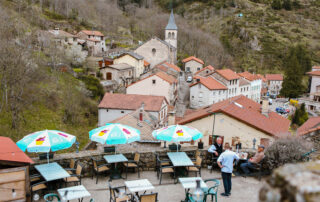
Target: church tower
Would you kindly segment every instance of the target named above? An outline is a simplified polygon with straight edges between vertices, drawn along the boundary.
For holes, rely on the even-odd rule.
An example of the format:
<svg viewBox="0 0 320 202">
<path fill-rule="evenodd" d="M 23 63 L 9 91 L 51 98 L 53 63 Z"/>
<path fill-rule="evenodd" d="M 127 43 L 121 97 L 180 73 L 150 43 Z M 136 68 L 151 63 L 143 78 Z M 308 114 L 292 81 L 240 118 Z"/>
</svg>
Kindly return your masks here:
<svg viewBox="0 0 320 202">
<path fill-rule="evenodd" d="M 176 48 L 177 50 L 177 40 L 178 28 L 176 24 L 175 25 L 174 13 L 173 15 L 173 11 L 171 8 L 171 12 L 169 20 L 167 25 L 165 29 L 165 41 Z"/>
</svg>

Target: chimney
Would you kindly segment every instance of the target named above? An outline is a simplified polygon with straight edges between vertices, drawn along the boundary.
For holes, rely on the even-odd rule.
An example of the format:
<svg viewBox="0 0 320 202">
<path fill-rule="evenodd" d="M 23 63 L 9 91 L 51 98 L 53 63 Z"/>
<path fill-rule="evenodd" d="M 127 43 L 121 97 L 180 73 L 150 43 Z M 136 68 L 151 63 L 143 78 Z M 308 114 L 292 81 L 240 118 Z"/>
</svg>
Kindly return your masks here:
<svg viewBox="0 0 320 202">
<path fill-rule="evenodd" d="M 143 120 L 144 104 L 144 102 L 142 102 L 139 113 L 139 121 L 142 122 Z"/>
<path fill-rule="evenodd" d="M 176 113 L 174 109 L 172 112 L 171 110 L 168 114 L 168 125 L 175 125 L 175 115 Z"/>
<path fill-rule="evenodd" d="M 268 110 L 269 105 L 268 98 L 266 98 L 264 97 L 262 101 L 262 105 L 261 112 L 264 116 L 268 117 L 268 113 L 269 109 Z"/>
</svg>

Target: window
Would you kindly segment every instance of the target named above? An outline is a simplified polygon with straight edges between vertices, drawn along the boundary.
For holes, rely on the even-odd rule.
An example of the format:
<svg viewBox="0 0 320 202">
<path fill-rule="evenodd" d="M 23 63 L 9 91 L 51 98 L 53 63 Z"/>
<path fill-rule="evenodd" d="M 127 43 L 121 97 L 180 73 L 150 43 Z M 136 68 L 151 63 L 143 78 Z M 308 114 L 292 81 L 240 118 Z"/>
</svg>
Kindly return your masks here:
<svg viewBox="0 0 320 202">
<path fill-rule="evenodd" d="M 152 81 L 152 84 L 156 84 L 156 80 L 154 78 Z"/>
<path fill-rule="evenodd" d="M 197 70 L 198 72 L 200 69 L 200 67 L 198 67 Z"/>
<path fill-rule="evenodd" d="M 106 77 L 107 80 L 112 80 L 112 73 L 111 72 L 107 72 Z"/>
<path fill-rule="evenodd" d="M 121 113 L 124 113 L 124 111 L 121 111 Z"/>
<path fill-rule="evenodd" d="M 203 93 L 201 91 L 199 94 L 199 98 L 202 98 L 203 97 Z"/>
<path fill-rule="evenodd" d="M 130 69 L 129 74 L 130 77 L 132 75 L 132 71 Z"/>
<path fill-rule="evenodd" d="M 190 72 L 190 67 L 186 67 L 186 71 L 189 72 Z"/>
<path fill-rule="evenodd" d="M 213 91 L 213 97 L 215 95 L 215 91 Z"/>
<path fill-rule="evenodd" d="M 232 80 L 231 82 L 230 80 L 230 86 L 231 84 Z"/>
<path fill-rule="evenodd" d="M 206 73 L 208 74 L 209 72 L 207 69 Z"/>
<path fill-rule="evenodd" d="M 171 32 L 169 32 L 168 35 L 168 39 L 171 39 Z"/>
<path fill-rule="evenodd" d="M 106 109 L 106 112 L 108 112 L 108 109 Z"/>
<path fill-rule="evenodd" d="M 175 39 L 175 34 L 176 33 L 172 32 L 172 39 Z"/>
<path fill-rule="evenodd" d="M 192 99 L 194 99 L 194 96 L 191 96 Z"/>
<path fill-rule="evenodd" d="M 156 49 L 154 47 L 152 50 L 152 54 L 154 57 L 156 53 Z"/>
</svg>

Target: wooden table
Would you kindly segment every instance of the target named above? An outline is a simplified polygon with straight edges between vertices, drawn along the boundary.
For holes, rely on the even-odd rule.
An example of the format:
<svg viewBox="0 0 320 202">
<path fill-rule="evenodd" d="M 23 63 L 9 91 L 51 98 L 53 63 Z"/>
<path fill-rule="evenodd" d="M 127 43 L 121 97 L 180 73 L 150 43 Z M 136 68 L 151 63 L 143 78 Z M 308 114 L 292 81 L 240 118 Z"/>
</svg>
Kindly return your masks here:
<svg viewBox="0 0 320 202">
<path fill-rule="evenodd" d="M 78 185 L 80 186 L 66 187 L 68 188 L 59 189 L 57 190 L 59 195 L 60 195 L 62 201 L 67 201 L 77 199 L 81 199 L 81 201 L 82 201 L 84 197 L 90 197 L 91 195 L 83 185 Z"/>
</svg>

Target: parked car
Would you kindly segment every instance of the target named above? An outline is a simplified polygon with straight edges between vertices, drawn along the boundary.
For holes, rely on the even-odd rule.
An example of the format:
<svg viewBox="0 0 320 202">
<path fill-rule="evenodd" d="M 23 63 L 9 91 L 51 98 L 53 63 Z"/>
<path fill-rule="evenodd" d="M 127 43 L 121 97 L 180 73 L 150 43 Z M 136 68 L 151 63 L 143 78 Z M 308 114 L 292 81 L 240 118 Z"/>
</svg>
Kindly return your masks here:
<svg viewBox="0 0 320 202">
<path fill-rule="evenodd" d="M 270 97 L 269 100 L 269 105 L 272 105 L 273 101 Z"/>
<path fill-rule="evenodd" d="M 276 110 L 276 112 L 280 114 L 284 114 L 288 113 L 286 109 L 282 107 L 277 107 Z"/>
</svg>

